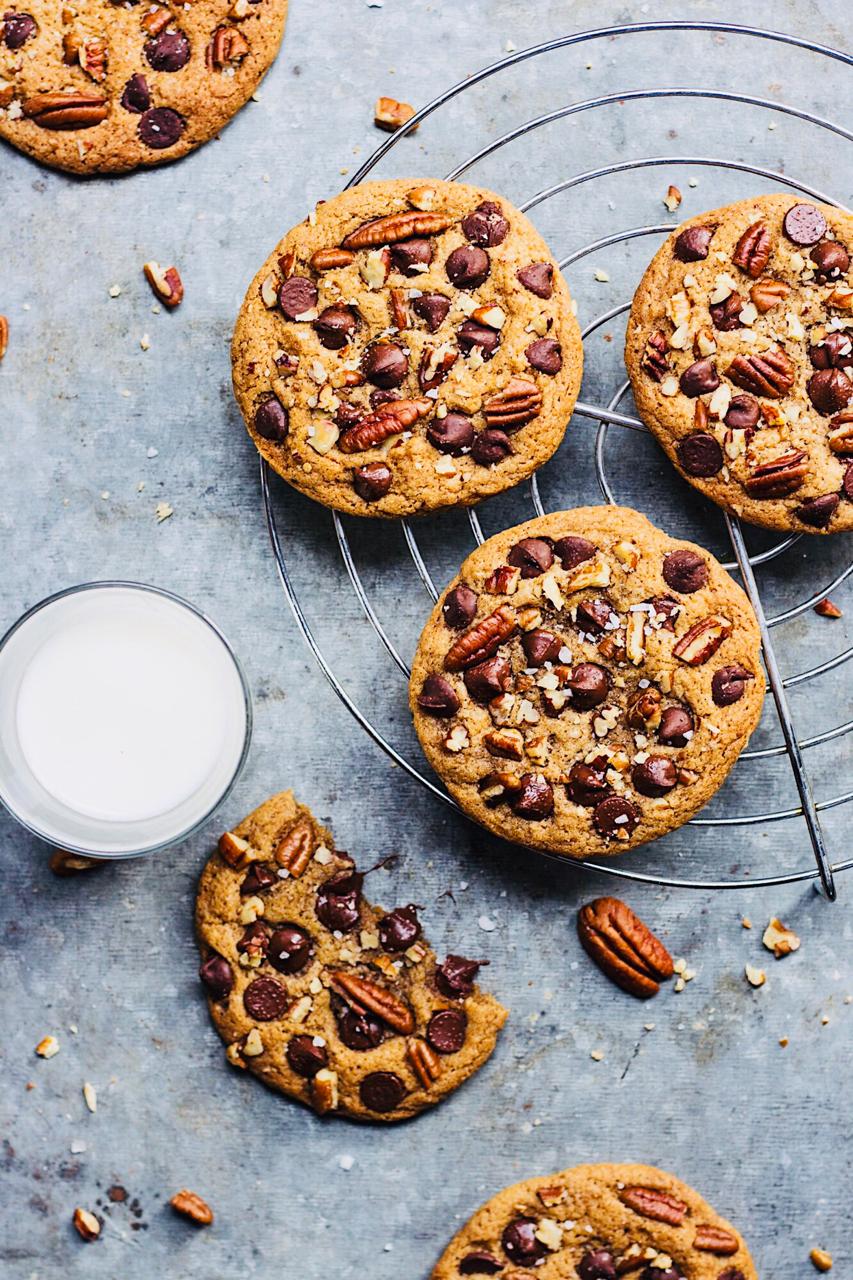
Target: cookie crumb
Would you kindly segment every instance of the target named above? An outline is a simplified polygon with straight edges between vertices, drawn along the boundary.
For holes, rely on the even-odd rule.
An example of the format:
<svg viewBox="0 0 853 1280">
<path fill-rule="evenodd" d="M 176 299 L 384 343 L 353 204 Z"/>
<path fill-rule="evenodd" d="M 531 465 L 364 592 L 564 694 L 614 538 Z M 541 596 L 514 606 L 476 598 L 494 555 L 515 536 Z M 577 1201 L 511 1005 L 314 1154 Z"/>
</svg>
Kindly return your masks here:
<svg viewBox="0 0 853 1280">
<path fill-rule="evenodd" d="M 747 964 L 745 967 L 745 975 L 747 980 L 753 988 L 758 988 L 764 985 L 766 981 L 766 974 L 763 969 Z"/>
</svg>

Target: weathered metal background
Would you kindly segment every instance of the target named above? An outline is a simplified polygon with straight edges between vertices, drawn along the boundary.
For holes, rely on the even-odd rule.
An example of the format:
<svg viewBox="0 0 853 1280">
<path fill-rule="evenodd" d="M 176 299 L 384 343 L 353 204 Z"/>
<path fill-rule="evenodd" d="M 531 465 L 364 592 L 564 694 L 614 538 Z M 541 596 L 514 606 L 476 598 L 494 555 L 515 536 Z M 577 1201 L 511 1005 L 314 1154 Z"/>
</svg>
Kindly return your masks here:
<svg viewBox="0 0 853 1280">
<path fill-rule="evenodd" d="M 726 2 L 623 4 L 608 0 L 384 0 L 294 0 L 282 52 L 258 97 L 220 138 L 178 165 L 113 181 L 81 182 L 49 172 L 6 148 L 0 154 L 0 311 L 11 319 L 10 351 L 0 367 L 2 628 L 39 597 L 79 580 L 115 576 L 151 581 L 191 597 L 222 625 L 243 657 L 255 695 L 256 734 L 247 769 L 221 816 L 176 852 L 60 882 L 47 871 L 47 850 L 2 816 L 3 898 L 2 1175 L 0 1253 L 9 1280 L 46 1280 L 76 1272 L 111 1280 L 293 1276 L 396 1280 L 423 1279 L 448 1238 L 484 1198 L 515 1179 L 585 1160 L 644 1159 L 679 1173 L 743 1228 L 763 1277 L 807 1276 L 812 1245 L 828 1247 L 843 1278 L 853 1262 L 849 1206 L 852 876 L 840 878 L 840 904 L 828 906 L 806 885 L 713 894 L 622 885 L 500 845 L 442 807 L 375 748 L 338 703 L 302 645 L 278 587 L 259 503 L 257 464 L 230 396 L 228 336 L 247 281 L 277 236 L 338 187 L 377 143 L 370 108 L 380 92 L 420 103 L 504 52 L 574 29 L 656 17 L 747 20 L 845 48 L 850 16 L 842 0 Z M 394 1130 L 320 1120 L 229 1069 L 197 990 L 192 908 L 196 876 L 218 832 L 275 789 L 291 785 L 365 863 L 396 850 L 403 860 L 371 889 L 376 901 L 419 901 L 434 944 L 491 957 L 487 980 L 512 1013 L 492 1063 L 439 1110 Z M 398 147 L 380 173 L 444 173 L 508 126 L 568 100 L 657 84 L 710 84 L 793 103 L 850 123 L 850 73 L 805 54 L 721 35 L 610 41 L 547 60 L 462 96 Z M 851 202 L 848 144 L 791 120 L 724 104 L 672 101 L 605 110 L 538 134 L 483 163 L 470 176 L 521 202 L 545 184 L 597 165 L 644 155 L 718 156 L 779 169 Z M 277 485 L 274 498 L 305 607 L 349 688 L 415 762 L 400 677 L 375 641 L 343 579 L 328 514 Z M 623 227 L 672 220 L 660 202 L 670 180 L 683 188 L 685 214 L 773 185 L 708 169 L 661 168 L 605 180 L 533 214 L 560 254 Z M 685 990 L 642 1006 L 608 985 L 583 957 L 573 930 L 577 904 L 607 890 L 624 895 L 698 974 Z M 682 832 L 629 858 L 642 871 L 735 877 L 809 865 L 803 826 L 797 822 Z M 692 532 L 723 551 L 721 522 L 669 476 L 648 441 L 611 435 L 606 456 L 617 493 L 675 532 Z M 354 531 L 360 565 L 408 657 L 428 605 L 396 531 L 381 539 L 375 529 Z M 583 321 L 628 298 L 655 239 L 585 259 L 569 274 Z M 803 543 L 760 576 L 772 613 L 802 598 L 841 567 L 850 541 Z M 541 481 L 547 507 L 596 500 L 591 425 L 578 420 Z M 795 797 L 785 761 L 741 766 L 710 810 L 716 814 L 788 807 Z M 807 615 L 775 632 L 786 674 L 841 650 L 853 604 L 843 587 L 841 623 Z M 828 728 L 850 713 L 849 674 L 842 670 L 791 695 L 805 735 Z M 589 342 L 584 398 L 602 403 L 618 386 L 620 326 Z M 424 541 L 439 583 L 471 543 L 465 520 L 451 514 L 424 525 Z M 177 313 L 154 315 L 140 265 L 150 257 L 180 266 L 187 298 Z M 849 786 L 852 753 L 843 738 L 807 754 L 820 799 Z M 167 1209 L 170 1194 L 188 1185 L 215 1207 L 215 1227 L 198 1232 Z M 769 916 L 778 914 L 803 937 L 801 951 L 777 964 L 759 942 Z M 107 1205 L 101 1241 L 86 1247 L 69 1225 L 73 1207 Z M 531 512 L 524 493 L 488 504 L 485 531 Z M 834 856 L 849 854 L 845 811 L 824 816 Z M 42 1062 L 32 1048 L 48 1032 L 59 1037 L 60 1055 Z M 742 977 L 747 961 L 767 968 L 767 986 L 754 992 Z M 88 1114 L 80 1090 L 85 1079 L 98 1087 L 98 1114 Z M 756 742 L 780 740 L 769 711 Z M 116 1182 L 130 1192 L 124 1205 L 105 1199 Z M 175 511 L 161 526 L 153 514 L 161 500 Z"/>
</svg>

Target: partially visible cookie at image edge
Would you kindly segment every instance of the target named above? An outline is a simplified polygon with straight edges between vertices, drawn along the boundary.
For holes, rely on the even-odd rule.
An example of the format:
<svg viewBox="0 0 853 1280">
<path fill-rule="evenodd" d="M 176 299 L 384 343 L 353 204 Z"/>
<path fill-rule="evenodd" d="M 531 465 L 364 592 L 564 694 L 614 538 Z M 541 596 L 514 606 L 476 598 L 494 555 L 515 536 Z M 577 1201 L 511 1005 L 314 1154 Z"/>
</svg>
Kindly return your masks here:
<svg viewBox="0 0 853 1280">
<path fill-rule="evenodd" d="M 196 927 L 202 958 L 200 973 L 214 1024 L 227 1045 L 226 1056 L 235 1067 L 249 1069 L 266 1083 L 322 1114 L 344 1115 L 365 1120 L 402 1121 L 439 1102 L 477 1070 L 491 1055 L 507 1011 L 474 982 L 483 961 L 451 953 L 440 965 L 423 936 L 417 907 L 410 903 L 390 911 L 372 906 L 362 895 L 363 877 L 348 854 L 335 850 L 332 835 L 287 791 L 270 798 L 223 838 L 201 875 L 196 905 Z"/>
<path fill-rule="evenodd" d="M 79 174 L 121 172 L 181 157 L 216 134 L 252 95 L 277 53 L 286 20 L 288 0 L 196 0 L 191 4 L 144 4 L 106 0 L 82 0 L 74 5 L 49 4 L 46 0 L 22 0 L 4 9 L 0 18 L 0 136 L 44 163 Z"/>
<path fill-rule="evenodd" d="M 720 506 L 756 525 L 817 535 L 853 529 L 853 272 L 853 214 L 779 193 L 746 200 L 698 215 L 675 229 L 652 260 L 636 292 L 627 329 L 626 362 L 638 411 L 683 477 Z"/>
<path fill-rule="evenodd" d="M 264 458 L 285 479 L 313 499 L 349 514 L 392 517 L 474 502 L 516 484 L 552 456 L 562 439 L 580 387 L 583 349 L 569 291 L 544 241 L 529 221 L 504 198 L 479 188 L 437 180 L 399 180 L 364 183 L 322 203 L 278 244 L 250 285 L 236 324 L 232 347 L 234 390 L 251 437 Z"/>
<path fill-rule="evenodd" d="M 587 1164 L 545 1177 L 532 1178 L 503 1190 L 486 1202 L 451 1241 L 432 1273 L 431 1280 L 456 1280 L 463 1276 L 498 1276 L 505 1280 L 523 1280 L 527 1277 L 552 1280 L 578 1276 L 580 1280 L 613 1280 L 626 1275 L 641 1280 L 756 1280 L 755 1266 L 740 1233 L 691 1188 L 666 1171 L 640 1164 Z"/>
</svg>

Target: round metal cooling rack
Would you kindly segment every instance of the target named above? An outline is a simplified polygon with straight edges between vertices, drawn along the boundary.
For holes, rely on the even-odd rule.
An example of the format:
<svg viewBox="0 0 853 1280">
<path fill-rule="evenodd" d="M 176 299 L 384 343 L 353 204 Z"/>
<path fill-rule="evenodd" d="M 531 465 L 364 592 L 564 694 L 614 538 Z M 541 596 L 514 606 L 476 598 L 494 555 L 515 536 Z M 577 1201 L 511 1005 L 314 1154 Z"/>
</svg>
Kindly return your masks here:
<svg viewBox="0 0 853 1280">
<path fill-rule="evenodd" d="M 582 865 L 615 877 L 670 887 L 713 889 L 773 886 L 814 879 L 830 902 L 836 898 L 835 874 L 853 867 L 853 858 L 832 862 L 827 851 L 820 814 L 853 799 L 853 790 L 816 802 L 804 763 L 803 751 L 846 735 L 853 727 L 853 719 L 799 741 L 788 701 L 787 690 L 841 666 L 853 655 L 853 647 L 822 663 L 783 679 L 776 658 L 770 630 L 801 616 L 853 574 L 852 563 L 806 600 L 768 618 L 757 586 L 754 569 L 782 555 L 800 541 L 800 535 L 788 536 L 750 557 L 739 520 L 723 516 L 734 557 L 725 567 L 740 574 L 759 621 L 766 671 L 784 741 L 775 746 L 744 751 L 739 760 L 745 762 L 787 755 L 800 799 L 800 806 L 754 814 L 692 819 L 693 826 L 725 828 L 803 818 L 814 855 L 814 866 L 776 875 L 732 880 L 684 879 L 642 872 L 609 862 L 585 861 Z M 720 37 L 736 36 L 788 46 L 853 67 L 853 56 L 796 36 L 738 24 L 683 21 L 661 21 L 602 28 L 551 40 L 508 55 L 440 94 L 377 148 L 346 185 L 351 186 L 365 179 L 384 156 L 421 122 L 466 90 L 518 64 L 572 46 L 641 34 L 698 32 Z M 660 99 L 714 100 L 780 113 L 853 142 L 853 132 L 808 110 L 745 94 L 702 87 L 659 87 L 613 93 L 571 103 L 525 121 L 496 138 L 450 171 L 447 179 L 454 180 L 501 148 L 554 122 L 604 107 Z M 331 687 L 365 731 L 396 763 L 445 804 L 461 813 L 449 794 L 398 751 L 351 697 L 326 657 L 305 614 L 288 565 L 272 500 L 269 467 L 261 460 L 261 487 L 266 517 L 281 583 L 298 626 Z M 820 201 L 838 205 L 832 196 L 773 169 L 708 156 L 656 155 L 610 164 L 571 176 L 537 192 L 520 206 L 525 213 L 560 193 L 627 171 L 665 167 L 716 168 L 769 180 Z M 579 400 L 573 413 L 597 425 L 595 436 L 595 469 L 601 491 L 608 503 L 616 502 L 605 468 L 605 448 L 612 428 L 646 432 L 643 422 L 618 408 L 631 387 L 624 380 L 605 407 Z M 399 671 L 408 679 L 409 667 L 385 630 L 362 579 L 340 514 L 330 513 L 343 562 L 363 612 Z M 641 237 L 669 235 L 673 224 L 634 226 L 590 242 L 560 261 L 562 271 L 599 250 Z M 400 521 L 403 537 L 419 578 L 432 603 L 439 596 L 411 523 Z M 630 309 L 630 300 L 595 317 L 583 331 L 584 341 Z M 534 513 L 545 514 L 535 474 L 528 483 Z M 467 511 L 474 539 L 479 543 L 485 539 L 476 510 Z"/>
</svg>

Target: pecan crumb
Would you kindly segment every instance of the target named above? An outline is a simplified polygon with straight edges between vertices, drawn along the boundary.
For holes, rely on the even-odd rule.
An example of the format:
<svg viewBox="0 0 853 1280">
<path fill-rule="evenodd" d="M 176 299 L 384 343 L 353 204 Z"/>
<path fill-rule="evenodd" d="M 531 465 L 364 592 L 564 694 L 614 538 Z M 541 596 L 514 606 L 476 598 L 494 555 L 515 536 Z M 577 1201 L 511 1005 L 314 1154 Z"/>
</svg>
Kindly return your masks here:
<svg viewBox="0 0 853 1280">
<path fill-rule="evenodd" d="M 843 616 L 842 610 L 831 600 L 827 597 L 819 601 L 814 607 L 814 612 L 820 616 L 832 619 L 837 619 Z"/>
<path fill-rule="evenodd" d="M 88 1210 L 78 1206 L 74 1211 L 72 1221 L 75 1228 L 83 1240 L 87 1242 L 93 1242 L 99 1237 L 101 1230 L 101 1225 L 97 1217 Z"/>
</svg>

